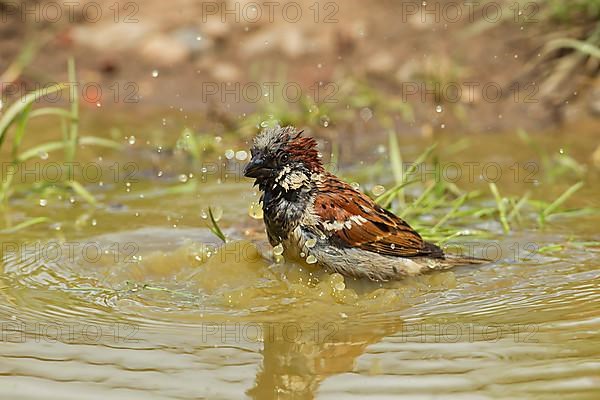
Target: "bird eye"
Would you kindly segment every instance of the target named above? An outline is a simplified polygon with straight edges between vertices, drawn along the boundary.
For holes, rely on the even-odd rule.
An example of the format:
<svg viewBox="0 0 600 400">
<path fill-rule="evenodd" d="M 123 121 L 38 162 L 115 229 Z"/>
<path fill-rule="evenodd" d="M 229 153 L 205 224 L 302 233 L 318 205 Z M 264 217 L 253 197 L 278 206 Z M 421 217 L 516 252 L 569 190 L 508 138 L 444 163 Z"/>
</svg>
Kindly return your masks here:
<svg viewBox="0 0 600 400">
<path fill-rule="evenodd" d="M 282 162 L 284 163 L 288 162 L 290 157 L 288 153 L 284 153 L 281 158 Z"/>
</svg>

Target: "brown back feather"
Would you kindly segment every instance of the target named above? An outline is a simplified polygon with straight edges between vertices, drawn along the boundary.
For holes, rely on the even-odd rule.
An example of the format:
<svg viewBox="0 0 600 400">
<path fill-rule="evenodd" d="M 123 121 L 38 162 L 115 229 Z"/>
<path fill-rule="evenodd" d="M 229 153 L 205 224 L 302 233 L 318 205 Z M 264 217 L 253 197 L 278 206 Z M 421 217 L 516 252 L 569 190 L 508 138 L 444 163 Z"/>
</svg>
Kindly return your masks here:
<svg viewBox="0 0 600 400">
<path fill-rule="evenodd" d="M 331 224 L 337 222 L 344 223 L 350 220 L 350 229 L 346 226 L 332 232 L 332 237 L 345 247 L 357 247 L 384 255 L 405 257 L 426 256 L 444 258 L 443 252 L 438 246 L 424 241 L 419 234 L 400 218 L 376 204 L 372 199 L 343 182 L 331 174 L 327 174 L 318 187 L 319 191 L 314 204 L 315 211 L 320 217 L 322 221 Z M 364 218 L 361 223 L 351 220 L 353 216 Z"/>
</svg>

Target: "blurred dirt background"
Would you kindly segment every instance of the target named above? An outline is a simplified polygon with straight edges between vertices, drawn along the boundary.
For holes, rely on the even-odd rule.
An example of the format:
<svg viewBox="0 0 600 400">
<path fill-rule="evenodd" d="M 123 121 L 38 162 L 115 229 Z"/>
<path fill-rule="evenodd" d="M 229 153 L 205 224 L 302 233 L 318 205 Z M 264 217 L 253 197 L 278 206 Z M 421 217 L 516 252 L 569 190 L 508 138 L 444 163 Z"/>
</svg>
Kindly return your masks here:
<svg viewBox="0 0 600 400">
<path fill-rule="evenodd" d="M 399 130 L 427 135 L 440 131 L 506 131 L 519 127 L 536 131 L 547 130 L 564 123 L 595 122 L 600 114 L 600 81 L 598 77 L 598 58 L 583 56 L 565 63 L 572 50 L 559 49 L 549 56 L 544 46 L 556 36 L 584 39 L 597 29 L 597 19 L 582 11 L 565 22 L 550 18 L 545 2 L 515 2 L 496 1 L 469 9 L 460 1 L 335 1 L 255 2 L 243 0 L 216 2 L 186 0 L 157 1 L 96 0 L 79 2 L 0 1 L 0 72 L 22 62 L 20 74 L 3 77 L 3 103 L 18 95 L 8 86 L 9 82 L 31 90 L 35 85 L 66 80 L 66 59 L 74 54 L 81 84 L 102 88 L 102 96 L 85 95 L 90 112 L 148 116 L 163 110 L 181 111 L 183 119 L 202 112 L 227 124 L 262 109 L 251 88 L 270 82 L 299 84 L 303 95 L 335 100 L 337 107 L 349 109 L 365 122 L 379 111 L 371 103 L 399 105 L 390 111 Z M 345 125 L 331 116 L 324 125 Z M 352 97 L 346 94 L 346 86 L 352 84 Z M 226 88 L 238 93 L 227 95 Z M 452 90 L 461 86 L 462 94 Z"/>
</svg>

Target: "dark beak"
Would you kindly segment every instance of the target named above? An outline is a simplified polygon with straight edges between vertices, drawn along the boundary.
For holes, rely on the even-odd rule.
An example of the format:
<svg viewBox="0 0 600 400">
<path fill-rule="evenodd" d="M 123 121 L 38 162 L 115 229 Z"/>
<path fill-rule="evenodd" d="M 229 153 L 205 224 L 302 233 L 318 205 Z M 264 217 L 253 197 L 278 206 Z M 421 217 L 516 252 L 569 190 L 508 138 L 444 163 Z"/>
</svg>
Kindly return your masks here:
<svg viewBox="0 0 600 400">
<path fill-rule="evenodd" d="M 256 157 L 251 160 L 249 164 L 247 164 L 244 170 L 244 176 L 252 178 L 257 178 L 266 177 L 270 175 L 271 169 L 266 166 L 264 161 L 261 157 Z"/>
</svg>

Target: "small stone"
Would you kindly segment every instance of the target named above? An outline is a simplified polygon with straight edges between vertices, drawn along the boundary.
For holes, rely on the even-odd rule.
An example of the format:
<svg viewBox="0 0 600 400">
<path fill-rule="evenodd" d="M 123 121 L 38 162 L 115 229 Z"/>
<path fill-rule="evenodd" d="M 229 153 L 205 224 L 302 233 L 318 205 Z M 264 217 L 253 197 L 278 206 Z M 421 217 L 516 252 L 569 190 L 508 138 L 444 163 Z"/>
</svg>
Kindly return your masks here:
<svg viewBox="0 0 600 400">
<path fill-rule="evenodd" d="M 219 62 L 215 64 L 211 70 L 212 76 L 217 80 L 224 82 L 231 82 L 238 81 L 240 76 L 240 72 L 239 68 L 235 65 L 230 63 L 223 62 Z"/>
<path fill-rule="evenodd" d="M 366 68 L 368 72 L 377 75 L 385 75 L 392 71 L 396 65 L 396 62 L 392 56 L 389 51 L 383 51 L 367 58 Z"/>
<path fill-rule="evenodd" d="M 181 42 L 171 37 L 162 34 L 149 38 L 142 47 L 141 50 L 142 55 L 152 62 L 167 66 L 171 66 L 185 62 L 190 57 L 190 50 Z"/>
</svg>

